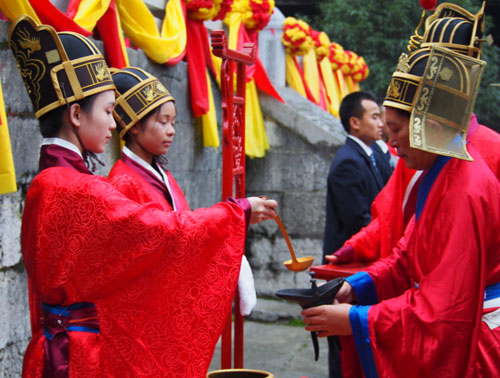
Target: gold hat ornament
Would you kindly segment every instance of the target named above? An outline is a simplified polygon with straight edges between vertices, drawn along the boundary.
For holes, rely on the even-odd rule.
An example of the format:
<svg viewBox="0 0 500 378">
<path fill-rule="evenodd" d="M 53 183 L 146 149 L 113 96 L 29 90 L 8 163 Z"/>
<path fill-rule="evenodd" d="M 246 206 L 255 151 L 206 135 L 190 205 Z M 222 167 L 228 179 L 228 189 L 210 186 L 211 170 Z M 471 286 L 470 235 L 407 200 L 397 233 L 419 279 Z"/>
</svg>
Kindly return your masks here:
<svg viewBox="0 0 500 378">
<path fill-rule="evenodd" d="M 410 112 L 410 143 L 411 147 L 441 155 L 454 157 L 466 160 L 472 160 L 466 149 L 465 139 L 471 115 L 476 98 L 482 74 L 486 63 L 479 59 L 481 50 L 484 14 L 484 4 L 477 13 L 473 14 L 454 4 L 444 3 L 438 6 L 433 14 L 426 20 L 424 36 L 419 38 L 420 47 L 412 43 L 409 47 L 410 55 L 404 53 L 400 56 L 397 68 L 392 77 L 383 105 Z M 412 42 L 417 39 L 412 35 Z"/>
<path fill-rule="evenodd" d="M 48 25 L 38 25 L 30 16 L 24 15 L 16 19 L 12 24 L 9 31 L 9 45 L 16 59 L 18 68 L 25 85 L 35 111 L 35 116 L 39 118 L 50 111 L 67 104 L 104 91 L 115 89 L 108 67 L 101 53 L 89 39 L 76 33 L 66 32 L 57 33 L 55 29 Z"/>
<path fill-rule="evenodd" d="M 137 67 L 130 67 L 112 72 L 112 77 L 117 89 L 118 97 L 113 112 L 113 114 L 118 126 L 117 130 L 121 139 L 124 137 L 128 130 L 154 109 L 169 101 L 175 101 L 174 98 L 160 81 L 156 77 Z"/>
</svg>

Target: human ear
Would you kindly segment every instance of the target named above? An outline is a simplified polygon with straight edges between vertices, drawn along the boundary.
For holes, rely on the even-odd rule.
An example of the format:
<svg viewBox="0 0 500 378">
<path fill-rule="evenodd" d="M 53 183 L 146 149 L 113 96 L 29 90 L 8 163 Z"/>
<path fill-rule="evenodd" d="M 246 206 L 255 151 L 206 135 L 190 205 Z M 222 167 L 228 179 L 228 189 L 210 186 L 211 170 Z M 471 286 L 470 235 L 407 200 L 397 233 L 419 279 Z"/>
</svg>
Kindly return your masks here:
<svg viewBox="0 0 500 378">
<path fill-rule="evenodd" d="M 129 129 L 128 132 L 129 133 L 135 136 L 138 135 L 139 131 L 138 128 L 140 124 L 141 123 L 137 123 Z"/>
<path fill-rule="evenodd" d="M 350 127 L 351 130 L 359 130 L 360 126 L 359 119 L 357 117 L 353 116 L 352 115 L 349 119 Z"/>
<path fill-rule="evenodd" d="M 70 105 L 69 110 L 69 118 L 71 123 L 76 127 L 80 127 L 81 125 L 82 119 L 82 115 L 83 111 L 80 105 L 76 103 Z"/>
</svg>

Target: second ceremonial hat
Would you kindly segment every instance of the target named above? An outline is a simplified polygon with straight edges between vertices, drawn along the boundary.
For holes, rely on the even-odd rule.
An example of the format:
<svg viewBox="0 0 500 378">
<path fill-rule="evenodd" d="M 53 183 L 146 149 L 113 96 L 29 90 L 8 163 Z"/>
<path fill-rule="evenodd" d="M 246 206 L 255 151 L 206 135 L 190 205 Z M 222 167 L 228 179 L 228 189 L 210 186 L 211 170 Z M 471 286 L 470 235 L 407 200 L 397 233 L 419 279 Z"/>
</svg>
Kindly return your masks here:
<svg viewBox="0 0 500 378">
<path fill-rule="evenodd" d="M 128 130 L 153 110 L 165 103 L 169 101 L 175 101 L 174 98 L 160 81 L 155 77 L 142 69 L 135 67 L 129 67 L 124 69 L 115 71 L 111 74 L 117 89 L 118 95 L 113 113 L 118 126 L 117 128 L 120 138 L 124 137 Z"/>
</svg>

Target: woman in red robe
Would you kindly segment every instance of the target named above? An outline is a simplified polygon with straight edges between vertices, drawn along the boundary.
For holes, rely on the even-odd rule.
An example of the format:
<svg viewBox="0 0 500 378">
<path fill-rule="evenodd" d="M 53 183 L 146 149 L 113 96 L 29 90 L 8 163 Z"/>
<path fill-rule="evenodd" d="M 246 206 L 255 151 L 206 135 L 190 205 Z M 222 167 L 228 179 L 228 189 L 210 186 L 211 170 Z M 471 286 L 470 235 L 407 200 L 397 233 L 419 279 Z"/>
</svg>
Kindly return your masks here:
<svg viewBox="0 0 500 378">
<path fill-rule="evenodd" d="M 58 33 L 49 26 L 36 24 L 30 17 L 24 16 L 13 22 L 9 35 L 10 43 L 36 113 L 44 140 L 40 155 L 40 172 L 33 180 L 26 196 L 21 235 L 22 250 L 29 286 L 32 339 L 24 356 L 23 377 L 205 377 L 206 361 L 197 358 L 214 329 L 219 330 L 230 311 L 243 251 L 248 217 L 242 207 L 230 201 L 194 211 L 167 212 L 157 203 L 139 204 L 128 199 L 104 178 L 91 174 L 84 161 L 103 151 L 116 125 L 112 113 L 115 102 L 114 85 L 103 57 L 91 41 L 75 33 Z M 274 215 L 275 201 L 252 204 L 251 216 L 263 220 Z M 211 319 L 207 332 L 190 338 L 194 310 L 199 319 Z M 173 275 L 181 275 L 183 280 L 168 279 Z M 215 296 L 212 292 L 213 287 L 221 288 Z"/>
<path fill-rule="evenodd" d="M 174 98 L 158 79 L 140 68 L 129 67 L 113 73 L 113 79 L 119 94 L 114 112 L 118 133 L 125 142 L 120 158 L 114 165 L 108 176 L 115 187 L 127 197 L 138 203 L 155 202 L 166 211 L 182 211 L 189 210 L 188 204 L 182 191 L 171 173 L 164 168 L 165 156 L 169 151 L 175 135 L 176 108 Z M 190 323 L 188 339 L 197 339 L 202 335 L 204 347 L 196 352 L 197 359 L 204 362 L 208 368 L 215 346 L 222 330 L 219 326 L 214 328 L 214 319 L 199 316 L 196 311 L 191 311 L 188 318 L 177 319 L 173 315 L 170 321 L 173 327 L 182 328 L 184 323 Z M 186 272 L 173 272 L 167 278 L 172 281 L 184 282 Z M 174 315 L 176 310 L 170 307 L 175 301 L 169 300 L 164 302 L 163 313 Z M 214 284 L 205 291 L 205 296 L 217 296 L 221 288 Z M 203 278 L 203 273 L 196 271 L 191 274 L 190 282 L 196 282 Z M 184 302 L 185 306 L 196 309 L 198 300 L 193 296 L 192 303 Z M 248 199 L 236 199 L 243 206 L 247 206 Z M 248 303 L 247 296 L 242 295 L 242 305 Z M 181 335 L 180 343 L 186 339 L 186 335 Z M 248 280 L 253 285 L 251 277 L 243 275 Z M 171 336 L 173 346 L 177 336 Z M 154 95 L 144 96 L 145 92 Z M 248 264 L 243 256 L 243 263 Z M 136 101 L 140 97 L 143 101 Z"/>
</svg>

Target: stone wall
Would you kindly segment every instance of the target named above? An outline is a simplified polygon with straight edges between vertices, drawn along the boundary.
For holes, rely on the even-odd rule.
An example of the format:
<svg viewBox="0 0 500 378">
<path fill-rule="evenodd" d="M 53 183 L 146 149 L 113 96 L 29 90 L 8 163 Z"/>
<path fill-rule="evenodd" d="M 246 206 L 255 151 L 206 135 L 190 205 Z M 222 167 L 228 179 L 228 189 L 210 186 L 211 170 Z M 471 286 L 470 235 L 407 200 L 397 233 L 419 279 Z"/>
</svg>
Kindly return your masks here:
<svg viewBox="0 0 500 378">
<path fill-rule="evenodd" d="M 287 88 L 277 88 L 287 103 L 281 103 L 265 95 L 261 95 L 261 103 L 266 122 L 266 129 L 271 148 L 263 159 L 247 159 L 247 194 L 265 194 L 279 201 L 279 213 L 289 232 L 298 256 L 312 255 L 320 262 L 324 215 L 326 177 L 329 165 L 337 148 L 343 143 L 345 135 L 339 121 Z M 9 23 L 0 20 L 0 74 L 19 189 L 16 193 L 0 195 L 0 323 L 0 377 L 20 377 L 23 355 L 30 335 L 26 277 L 20 251 L 20 229 L 25 195 L 30 182 L 36 173 L 41 139 L 30 103 L 7 42 Z M 221 148 L 203 148 L 201 130 L 191 114 L 187 80 L 187 68 L 184 61 L 173 67 L 151 63 L 141 51 L 129 50 L 130 64 L 141 67 L 157 76 L 166 85 L 176 98 L 177 116 L 175 141 L 169 153 L 169 168 L 183 189 L 192 208 L 209 206 L 220 200 L 221 176 Z M 248 234 L 247 255 L 254 270 L 258 295 L 271 297 L 277 288 L 309 285 L 307 272 L 296 273 L 288 272 L 282 264 L 289 256 L 286 244 L 275 222 L 269 221 L 262 225 L 252 226 Z M 107 165 L 97 173 L 106 175 L 118 155 L 118 142 L 116 137 L 101 158 Z M 219 120 L 221 116 L 219 91 L 215 90 L 214 94 Z"/>
</svg>

